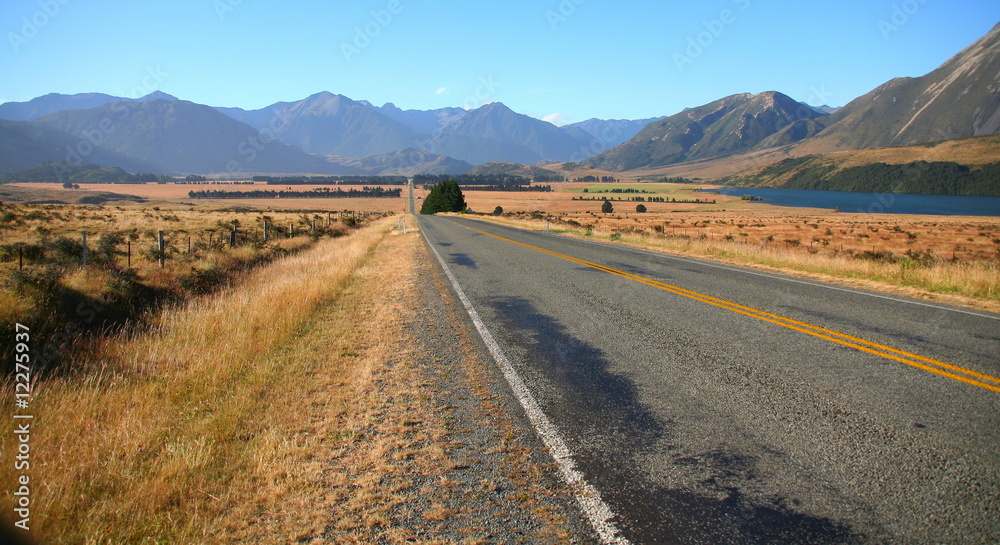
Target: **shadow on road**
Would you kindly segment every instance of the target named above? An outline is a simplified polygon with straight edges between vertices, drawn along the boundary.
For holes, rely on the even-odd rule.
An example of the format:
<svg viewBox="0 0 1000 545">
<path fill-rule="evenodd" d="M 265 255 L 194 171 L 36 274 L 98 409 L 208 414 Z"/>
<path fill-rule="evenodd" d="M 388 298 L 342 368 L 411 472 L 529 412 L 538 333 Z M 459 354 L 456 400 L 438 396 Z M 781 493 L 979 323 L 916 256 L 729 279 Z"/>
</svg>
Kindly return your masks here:
<svg viewBox="0 0 1000 545">
<path fill-rule="evenodd" d="M 834 521 L 793 511 L 795 499 L 770 497 L 763 500 L 747 497 L 738 484 L 757 480 L 755 457 L 717 450 L 693 456 L 675 454 L 682 448 L 673 446 L 683 439 L 675 432 L 676 424 L 659 418 L 640 403 L 636 386 L 626 377 L 610 372 L 610 362 L 601 350 L 573 336 L 557 320 L 538 312 L 530 301 L 516 296 L 489 300 L 501 323 L 501 336 L 527 349 L 514 363 L 535 392 L 541 406 L 567 439 L 579 468 L 617 514 L 619 529 L 634 543 L 682 543 L 743 544 L 784 543 L 825 544 L 864 543 L 869 539 Z M 697 485 L 695 490 L 666 488 L 642 468 L 651 459 L 665 466 L 664 472 L 683 471 L 685 466 L 700 465 L 698 473 L 713 476 Z"/>
</svg>

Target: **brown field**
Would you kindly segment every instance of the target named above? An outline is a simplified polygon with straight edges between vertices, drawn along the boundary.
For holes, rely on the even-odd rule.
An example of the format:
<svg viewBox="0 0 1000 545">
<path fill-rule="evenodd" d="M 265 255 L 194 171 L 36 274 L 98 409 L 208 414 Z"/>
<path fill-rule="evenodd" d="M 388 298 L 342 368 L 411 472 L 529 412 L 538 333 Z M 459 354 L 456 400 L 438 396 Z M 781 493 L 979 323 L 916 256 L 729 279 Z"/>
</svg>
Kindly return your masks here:
<svg viewBox="0 0 1000 545">
<path fill-rule="evenodd" d="M 957 260 L 999 262 L 1000 255 L 1000 218 L 985 217 L 842 213 L 831 210 L 782 207 L 742 200 L 738 197 L 695 192 L 694 189 L 711 186 L 690 186 L 674 184 L 567 184 L 555 185 L 557 191 L 548 193 L 471 191 L 465 193 L 468 205 L 476 212 L 490 213 L 499 205 L 507 212 L 541 212 L 564 223 L 573 221 L 597 231 L 681 235 L 712 240 L 730 240 L 746 244 L 777 245 L 802 251 L 823 254 L 874 252 L 890 251 L 897 254 L 929 251 L 941 258 Z M 611 194 L 595 194 L 595 190 L 615 187 L 636 187 L 652 192 L 657 196 L 687 200 L 700 199 L 717 203 L 691 204 L 649 202 L 612 202 L 615 211 L 609 215 L 600 212 L 603 201 L 572 201 L 573 196 L 631 196 Z M 647 213 L 636 213 L 638 203 L 647 206 Z M 582 188 L 589 188 L 591 193 L 581 194 Z"/>
<path fill-rule="evenodd" d="M 145 204 L 172 203 L 182 203 L 200 210 L 251 208 L 262 210 L 304 210 L 378 212 L 403 212 L 403 199 L 361 198 L 313 198 L 291 199 L 189 199 L 188 191 L 214 190 L 243 191 L 272 189 L 278 191 L 288 187 L 261 182 L 245 185 L 193 184 L 86 184 L 75 190 L 65 190 L 60 183 L 37 183 L 9 184 L 13 186 L 36 192 L 44 191 L 52 195 L 51 199 L 58 200 L 62 197 L 78 197 L 82 194 L 94 194 L 106 192 L 141 197 L 151 202 Z M 323 185 L 294 185 L 295 190 L 306 191 L 318 188 L 332 188 L 337 186 Z M 339 186 L 346 190 L 353 186 Z"/>
</svg>

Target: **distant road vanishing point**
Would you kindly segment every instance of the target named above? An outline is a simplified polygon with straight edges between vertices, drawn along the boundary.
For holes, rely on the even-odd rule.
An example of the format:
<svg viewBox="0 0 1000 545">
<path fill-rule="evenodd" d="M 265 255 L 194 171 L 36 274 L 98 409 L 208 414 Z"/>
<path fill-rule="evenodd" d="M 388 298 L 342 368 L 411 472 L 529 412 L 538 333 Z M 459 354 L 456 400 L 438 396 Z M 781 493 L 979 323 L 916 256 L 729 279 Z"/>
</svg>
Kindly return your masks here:
<svg viewBox="0 0 1000 545">
<path fill-rule="evenodd" d="M 1000 533 L 1000 316 L 721 265 L 452 217 L 419 216 L 420 228 L 478 318 L 566 447 L 574 466 L 614 515 L 607 523 L 618 536 L 603 541 L 643 543 L 988 543 Z"/>
</svg>

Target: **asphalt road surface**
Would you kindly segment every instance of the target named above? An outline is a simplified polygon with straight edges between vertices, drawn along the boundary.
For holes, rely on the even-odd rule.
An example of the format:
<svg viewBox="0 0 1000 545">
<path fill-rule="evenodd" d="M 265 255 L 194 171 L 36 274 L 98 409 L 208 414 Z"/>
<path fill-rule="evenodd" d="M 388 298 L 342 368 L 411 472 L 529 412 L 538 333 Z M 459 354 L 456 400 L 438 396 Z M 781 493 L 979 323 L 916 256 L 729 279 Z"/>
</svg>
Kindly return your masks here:
<svg viewBox="0 0 1000 545">
<path fill-rule="evenodd" d="M 1000 534 L 1000 316 L 874 294 L 714 264 L 494 225 L 462 218 L 419 216 L 421 229 L 571 452 L 577 468 L 615 515 L 611 522 L 630 543 L 996 543 Z"/>
</svg>

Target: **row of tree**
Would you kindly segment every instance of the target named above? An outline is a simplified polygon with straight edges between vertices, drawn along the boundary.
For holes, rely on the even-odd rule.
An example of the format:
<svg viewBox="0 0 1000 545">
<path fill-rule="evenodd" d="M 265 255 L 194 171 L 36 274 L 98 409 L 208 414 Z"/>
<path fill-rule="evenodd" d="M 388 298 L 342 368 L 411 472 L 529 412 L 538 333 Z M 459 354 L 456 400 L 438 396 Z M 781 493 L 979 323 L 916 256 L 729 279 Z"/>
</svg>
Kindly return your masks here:
<svg viewBox="0 0 1000 545">
<path fill-rule="evenodd" d="M 366 187 L 362 189 L 350 189 L 346 191 L 340 188 L 333 190 L 326 188 L 316 189 L 308 191 L 293 191 L 285 190 L 281 191 L 267 190 L 239 191 L 215 190 L 189 191 L 189 198 L 196 199 L 257 199 L 280 198 L 397 198 L 401 196 L 402 190 L 398 188 L 390 189 L 379 187 Z"/>
<path fill-rule="evenodd" d="M 408 179 L 404 176 L 361 176 L 349 175 L 327 176 L 296 176 L 288 177 L 259 175 L 251 178 L 256 182 L 264 182 L 270 185 L 407 185 Z"/>
<path fill-rule="evenodd" d="M 526 186 L 518 185 L 477 185 L 473 186 L 462 186 L 465 190 L 474 191 L 489 191 L 512 192 L 553 192 L 552 185 L 530 185 Z M 423 186 L 426 191 L 432 189 L 436 184 L 427 184 Z"/>
<path fill-rule="evenodd" d="M 458 175 L 444 175 L 418 174 L 413 177 L 415 183 L 425 185 L 439 183 L 446 181 L 453 181 L 462 186 L 479 186 L 502 185 L 526 186 L 531 184 L 531 179 L 525 177 L 505 174 L 490 174 L 472 175 L 468 174 Z"/>
</svg>

